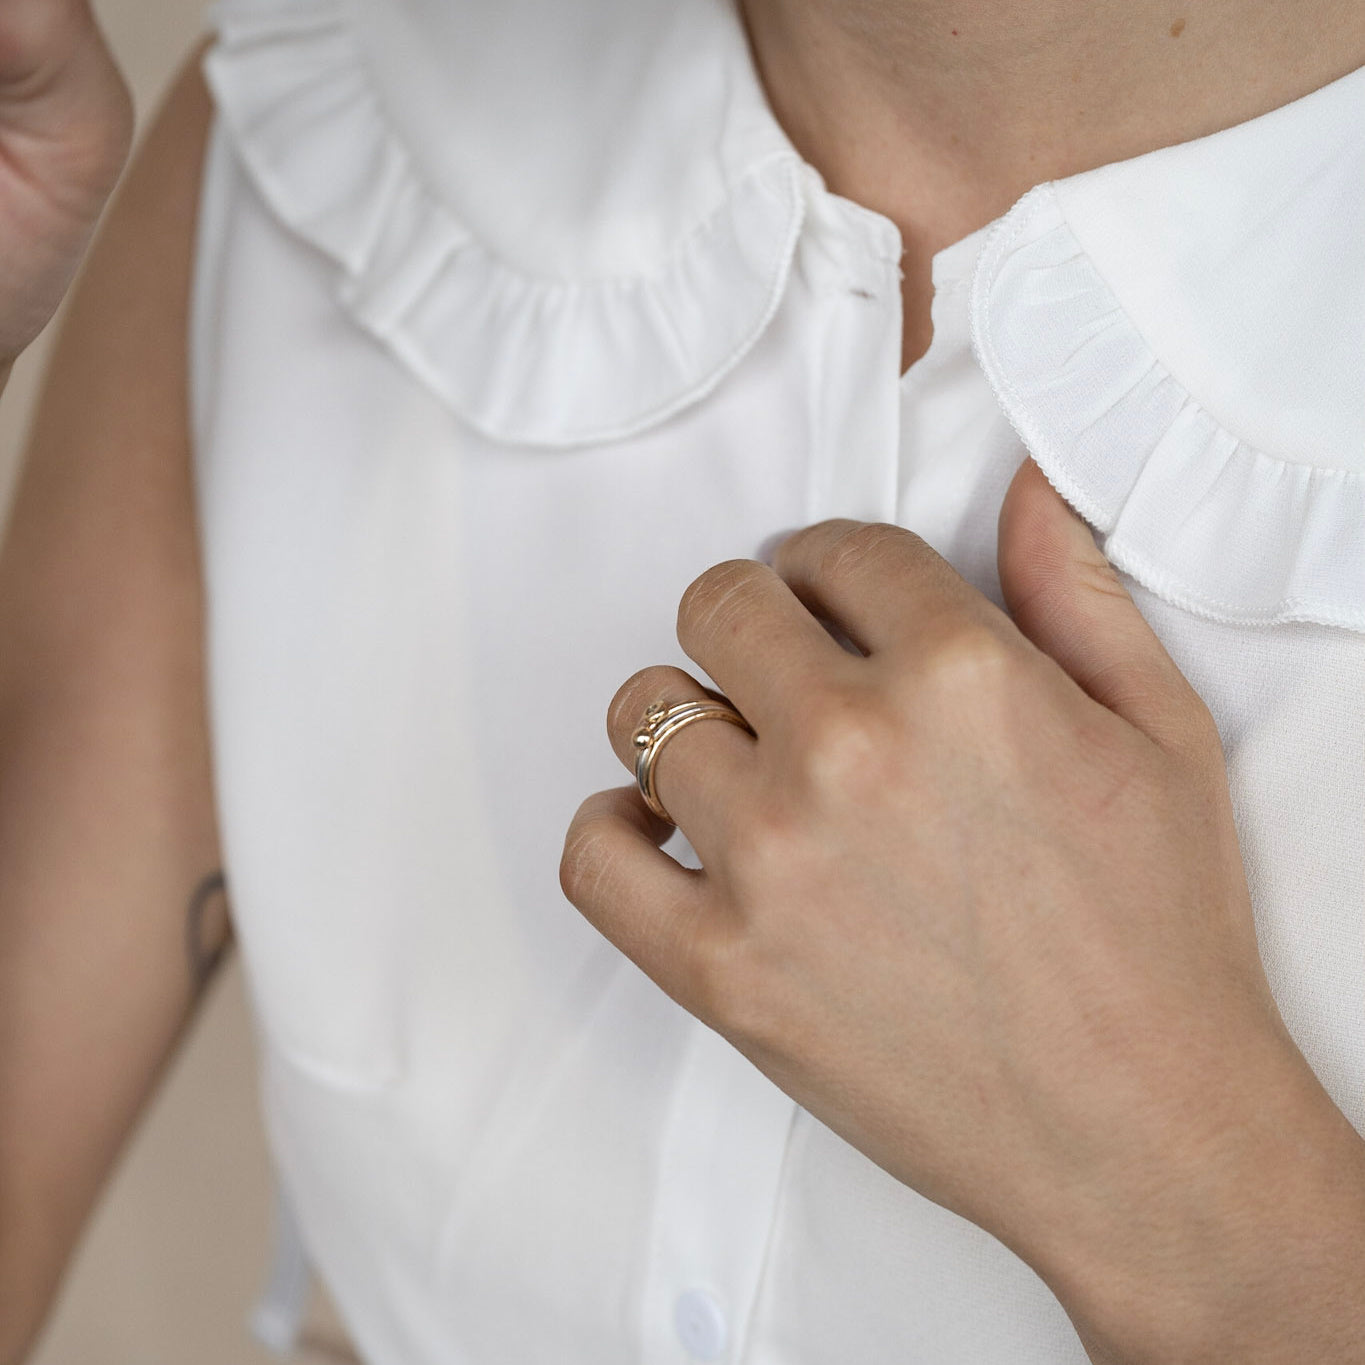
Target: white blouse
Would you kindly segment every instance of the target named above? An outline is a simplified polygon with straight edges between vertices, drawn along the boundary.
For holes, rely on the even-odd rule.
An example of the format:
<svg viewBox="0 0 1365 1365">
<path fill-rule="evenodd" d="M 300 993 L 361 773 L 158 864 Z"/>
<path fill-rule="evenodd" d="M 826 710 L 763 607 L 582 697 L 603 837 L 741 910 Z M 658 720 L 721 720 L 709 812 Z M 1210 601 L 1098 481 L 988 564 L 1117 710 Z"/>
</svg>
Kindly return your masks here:
<svg viewBox="0 0 1365 1365">
<path fill-rule="evenodd" d="M 988 1235 L 900 1186 L 794 1105 L 720 1039 L 682 1012 L 563 903 L 555 876 L 564 828 L 583 794 L 626 781 L 602 733 L 606 701 L 634 668 L 681 658 L 671 630 L 681 590 L 713 561 L 756 553 L 777 532 L 832 515 L 896 521 L 917 531 L 994 600 L 999 501 L 1027 448 L 1085 518 L 1221 728 L 1265 962 L 1288 1027 L 1338 1104 L 1365 1129 L 1365 69 L 1244 126 L 1033 190 L 1001 220 L 936 257 L 932 347 L 902 378 L 898 230 L 883 217 L 826 191 L 772 118 L 729 0 L 226 0 L 207 68 L 219 109 L 204 184 L 191 346 L 218 799 L 237 924 L 259 1017 L 272 1151 L 310 1250 L 371 1365 L 685 1365 L 698 1360 L 747 1365 L 1061 1365 L 1086 1359 L 1066 1317 L 1035 1274 Z"/>
</svg>

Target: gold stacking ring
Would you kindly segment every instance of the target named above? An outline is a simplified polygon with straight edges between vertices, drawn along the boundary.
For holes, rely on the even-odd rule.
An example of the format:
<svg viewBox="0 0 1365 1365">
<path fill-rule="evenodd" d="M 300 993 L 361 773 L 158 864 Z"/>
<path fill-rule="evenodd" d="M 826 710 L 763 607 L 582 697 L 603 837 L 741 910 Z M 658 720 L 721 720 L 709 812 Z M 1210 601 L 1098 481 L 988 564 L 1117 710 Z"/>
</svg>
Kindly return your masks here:
<svg viewBox="0 0 1365 1365">
<path fill-rule="evenodd" d="M 643 720 L 633 737 L 636 753 L 636 778 L 641 793 L 650 810 L 668 823 L 675 823 L 659 799 L 655 783 L 655 764 L 666 741 L 694 722 L 709 719 L 721 720 L 739 727 L 752 736 L 754 732 L 742 715 L 724 698 L 683 702 L 670 705 L 661 701 L 653 703 L 646 709 Z"/>
</svg>

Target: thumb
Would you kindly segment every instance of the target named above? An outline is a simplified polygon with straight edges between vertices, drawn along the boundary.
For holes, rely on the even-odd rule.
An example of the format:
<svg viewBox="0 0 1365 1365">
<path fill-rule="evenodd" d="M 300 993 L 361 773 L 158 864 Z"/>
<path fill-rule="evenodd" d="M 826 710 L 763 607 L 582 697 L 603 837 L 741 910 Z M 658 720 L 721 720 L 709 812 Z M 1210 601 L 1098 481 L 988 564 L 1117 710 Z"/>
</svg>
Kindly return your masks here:
<svg viewBox="0 0 1365 1365">
<path fill-rule="evenodd" d="M 1032 459 L 1025 459 L 1009 487 L 1000 512 L 998 534 L 998 570 L 1004 599 L 1018 629 L 1038 648 L 1052 657 L 1090 697 L 1138 727 L 1163 748 L 1183 749 L 1208 736 L 1213 720 L 1136 606 L 1109 561 L 1097 547 L 1090 527 L 1070 508 Z"/>
</svg>

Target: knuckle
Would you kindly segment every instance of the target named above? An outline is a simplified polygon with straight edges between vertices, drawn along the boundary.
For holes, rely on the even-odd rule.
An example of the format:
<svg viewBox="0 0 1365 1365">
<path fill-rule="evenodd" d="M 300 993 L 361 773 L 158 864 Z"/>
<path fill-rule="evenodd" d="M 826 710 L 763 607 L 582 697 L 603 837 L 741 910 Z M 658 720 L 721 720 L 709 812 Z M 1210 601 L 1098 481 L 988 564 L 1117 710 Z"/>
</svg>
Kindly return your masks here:
<svg viewBox="0 0 1365 1365">
<path fill-rule="evenodd" d="M 996 695 L 1010 687 L 1017 664 L 1017 653 L 1000 634 L 985 624 L 957 624 L 944 633 L 923 654 L 918 681 L 931 687 L 936 694 L 948 700 L 969 696 L 979 701 L 984 696 Z"/>
<path fill-rule="evenodd" d="M 756 572 L 763 571 L 756 562 L 745 560 L 731 560 L 713 566 L 692 582 L 683 594 L 678 611 L 678 630 L 680 635 L 709 634 L 736 627 Z"/>
<path fill-rule="evenodd" d="M 817 577 L 824 581 L 838 581 L 849 576 L 856 576 L 895 552 L 904 550 L 908 540 L 914 539 L 913 534 L 901 528 L 881 523 L 851 523 L 844 526 L 823 547 L 815 567 Z"/>
<path fill-rule="evenodd" d="M 591 893 L 601 880 L 601 847 L 592 818 L 579 815 L 566 837 L 559 866 L 559 880 L 562 891 L 568 900 L 575 905 L 590 898 Z"/>
<path fill-rule="evenodd" d="M 777 547 L 774 557 L 774 562 L 780 572 L 795 562 L 806 563 L 817 553 L 821 545 L 840 531 L 849 531 L 861 524 L 847 519 L 827 519 L 797 529 L 783 537 Z"/>
<path fill-rule="evenodd" d="M 847 689 L 828 689 L 810 704 L 802 718 L 802 771 L 807 786 L 824 792 L 861 792 L 869 782 L 880 781 L 895 749 L 897 728 L 878 697 L 866 691 Z"/>
<path fill-rule="evenodd" d="M 652 666 L 638 671 L 617 689 L 608 707 L 607 720 L 608 732 L 614 735 L 633 729 L 641 722 L 647 704 L 659 698 L 671 673 L 662 666 Z"/>
<path fill-rule="evenodd" d="M 561 889 L 568 900 L 581 910 L 596 902 L 615 869 L 609 841 L 603 837 L 613 818 L 612 793 L 606 792 L 592 796 L 579 808 L 566 834 L 558 871 Z"/>
</svg>

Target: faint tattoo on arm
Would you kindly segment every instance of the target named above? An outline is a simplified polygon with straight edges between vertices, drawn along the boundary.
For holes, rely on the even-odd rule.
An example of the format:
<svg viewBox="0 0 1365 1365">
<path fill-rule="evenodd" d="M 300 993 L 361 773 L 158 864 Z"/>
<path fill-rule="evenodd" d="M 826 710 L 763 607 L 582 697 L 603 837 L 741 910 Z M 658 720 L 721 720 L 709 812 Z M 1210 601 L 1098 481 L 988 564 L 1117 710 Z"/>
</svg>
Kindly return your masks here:
<svg viewBox="0 0 1365 1365">
<path fill-rule="evenodd" d="M 196 994 L 202 992 L 214 975 L 230 948 L 232 936 L 226 880 L 222 871 L 218 870 L 206 876 L 195 889 L 188 904 L 186 924 L 186 946 L 191 979 Z"/>
</svg>

